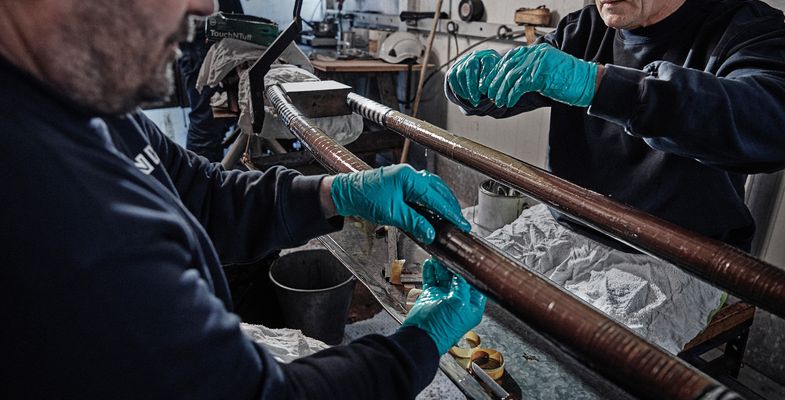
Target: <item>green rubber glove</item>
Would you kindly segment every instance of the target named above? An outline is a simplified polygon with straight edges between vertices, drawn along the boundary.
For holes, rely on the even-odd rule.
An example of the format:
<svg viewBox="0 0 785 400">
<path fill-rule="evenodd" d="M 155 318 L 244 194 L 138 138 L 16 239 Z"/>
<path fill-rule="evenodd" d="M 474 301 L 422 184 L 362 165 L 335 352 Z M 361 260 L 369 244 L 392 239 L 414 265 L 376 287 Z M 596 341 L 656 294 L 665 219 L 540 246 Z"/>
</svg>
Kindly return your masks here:
<svg viewBox="0 0 785 400">
<path fill-rule="evenodd" d="M 396 165 L 361 172 L 336 175 L 331 185 L 330 193 L 338 214 L 344 216 L 356 216 L 378 224 L 396 226 L 414 235 L 419 241 L 429 244 L 433 242 L 435 235 L 434 227 L 424 218 L 406 203 L 416 204 L 427 208 L 466 231 L 470 231 L 470 225 L 462 216 L 459 203 L 447 185 L 437 176 L 424 171 L 418 172 L 408 165 Z"/>
<path fill-rule="evenodd" d="M 481 99 L 481 95 L 487 94 L 487 85 L 482 84 L 488 80 L 489 75 L 493 68 L 501 57 L 495 50 L 481 50 L 471 52 L 460 59 L 451 67 L 447 74 L 447 79 L 451 89 L 457 96 L 470 101 L 473 106 L 478 106 Z"/>
<path fill-rule="evenodd" d="M 590 105 L 594 97 L 598 64 L 584 61 L 546 44 L 520 47 L 508 52 L 488 76 L 493 76 L 488 88 L 488 97 L 494 101 L 497 107 L 507 107 L 515 105 L 525 93 L 538 92 L 557 101 L 575 106 L 586 107 Z"/>
<path fill-rule="evenodd" d="M 401 326 L 415 326 L 425 331 L 434 341 L 440 355 L 446 353 L 464 334 L 475 326 L 481 321 L 486 302 L 486 297 L 476 289 L 469 284 L 460 276 L 454 274 L 448 270 L 435 259 L 428 259 L 423 265 L 423 290 Z"/>
</svg>

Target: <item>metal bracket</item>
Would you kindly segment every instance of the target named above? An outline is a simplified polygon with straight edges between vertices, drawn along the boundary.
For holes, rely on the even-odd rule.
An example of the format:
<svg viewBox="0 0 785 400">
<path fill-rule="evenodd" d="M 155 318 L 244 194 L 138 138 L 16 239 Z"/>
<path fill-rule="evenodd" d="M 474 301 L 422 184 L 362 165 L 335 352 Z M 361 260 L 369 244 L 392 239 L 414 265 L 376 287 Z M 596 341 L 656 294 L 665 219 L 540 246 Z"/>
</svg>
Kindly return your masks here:
<svg viewBox="0 0 785 400">
<path fill-rule="evenodd" d="M 292 22 L 286 28 L 265 51 L 249 70 L 249 79 L 251 91 L 252 119 L 252 127 L 254 133 L 260 133 L 263 127 L 264 115 L 264 77 L 270 70 L 271 66 L 280 56 L 287 47 L 297 39 L 302 29 L 302 19 L 300 15 L 303 3 L 303 0 L 295 0 Z"/>
<path fill-rule="evenodd" d="M 353 114 L 347 103 L 347 96 L 351 91 L 351 87 L 335 81 L 329 80 L 327 81 L 313 81 L 284 83 L 280 85 L 293 104 L 307 117 L 313 118 L 339 116 Z"/>
</svg>

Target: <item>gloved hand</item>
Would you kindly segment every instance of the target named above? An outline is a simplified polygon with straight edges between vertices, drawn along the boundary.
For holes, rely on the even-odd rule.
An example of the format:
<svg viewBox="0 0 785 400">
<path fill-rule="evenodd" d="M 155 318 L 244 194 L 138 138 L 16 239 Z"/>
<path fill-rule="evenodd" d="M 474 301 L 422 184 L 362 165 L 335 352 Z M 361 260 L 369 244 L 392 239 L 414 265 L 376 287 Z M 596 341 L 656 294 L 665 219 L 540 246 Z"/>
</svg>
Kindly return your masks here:
<svg viewBox="0 0 785 400">
<path fill-rule="evenodd" d="M 470 225 L 462 216 L 459 204 L 452 192 L 440 178 L 425 171 L 418 172 L 408 165 L 396 165 L 354 173 L 336 175 L 330 187 L 330 194 L 339 215 L 346 216 L 357 216 L 375 223 L 396 226 L 414 235 L 418 240 L 428 244 L 433 243 L 435 231 L 432 225 L 406 203 L 413 203 L 427 208 L 466 231 L 470 230 Z"/>
<path fill-rule="evenodd" d="M 454 274 L 448 270 L 435 259 L 428 259 L 423 265 L 423 290 L 401 326 L 415 326 L 425 331 L 434 341 L 440 355 L 446 353 L 468 331 L 481 321 L 486 302 L 486 297 L 476 289 L 470 285 L 460 276 Z"/>
<path fill-rule="evenodd" d="M 451 89 L 457 96 L 470 101 L 473 106 L 478 106 L 482 95 L 487 93 L 487 85 L 490 81 L 488 78 L 491 71 L 498 62 L 501 57 L 495 50 L 480 50 L 472 52 L 458 60 L 450 69 L 447 74 L 447 79 Z"/>
<path fill-rule="evenodd" d="M 540 44 L 532 46 L 525 46 L 510 50 L 489 74 L 492 80 L 488 87 L 488 97 L 495 101 L 497 107 L 506 107 L 515 105 L 520 99 L 523 94 L 530 92 L 538 92 L 557 101 L 576 106 L 585 107 L 590 105 L 594 97 L 598 64 L 591 62 L 583 61 L 547 44 Z"/>
</svg>

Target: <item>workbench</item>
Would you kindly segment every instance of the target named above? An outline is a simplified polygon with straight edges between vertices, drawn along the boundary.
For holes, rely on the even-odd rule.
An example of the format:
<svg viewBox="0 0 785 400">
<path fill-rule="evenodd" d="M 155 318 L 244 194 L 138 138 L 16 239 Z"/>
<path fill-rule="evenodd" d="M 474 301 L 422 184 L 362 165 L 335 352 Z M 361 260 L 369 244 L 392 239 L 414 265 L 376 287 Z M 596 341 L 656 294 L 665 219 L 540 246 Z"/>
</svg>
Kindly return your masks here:
<svg viewBox="0 0 785 400">
<path fill-rule="evenodd" d="M 482 347 L 492 347 L 504 354 L 506 375 L 503 386 L 518 399 L 632 399 L 628 394 L 581 364 L 564 351 L 508 312 L 489 300 L 482 323 L 472 330 L 482 338 Z M 357 219 L 347 218 L 343 230 L 320 238 L 320 242 L 344 264 L 371 292 L 389 314 L 400 323 L 405 317 L 405 294 L 402 287 L 388 283 L 381 273 L 390 258 L 389 252 L 414 245 L 400 242 L 410 240 L 402 235 L 399 239 L 394 233 L 380 234 L 377 226 Z M 469 399 L 492 399 L 472 376 L 459 366 L 452 356 L 447 353 L 440 361 L 440 368 L 459 388 Z M 397 255 L 402 258 L 406 255 Z"/>
</svg>

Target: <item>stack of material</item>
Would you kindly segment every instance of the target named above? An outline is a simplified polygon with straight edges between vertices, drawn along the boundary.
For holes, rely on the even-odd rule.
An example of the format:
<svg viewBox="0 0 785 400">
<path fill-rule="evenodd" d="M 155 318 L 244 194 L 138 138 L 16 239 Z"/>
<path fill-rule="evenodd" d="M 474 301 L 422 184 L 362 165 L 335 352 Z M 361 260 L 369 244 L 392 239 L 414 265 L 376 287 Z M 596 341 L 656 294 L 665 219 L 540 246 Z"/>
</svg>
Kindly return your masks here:
<svg viewBox="0 0 785 400">
<path fill-rule="evenodd" d="M 623 252 L 601 244 L 565 228 L 554 219 L 545 205 L 537 205 L 524 211 L 515 221 L 489 234 L 486 239 L 495 246 L 574 294 L 631 329 L 644 338 L 673 354 L 677 354 L 688 342 L 704 329 L 715 312 L 721 307 L 726 297 L 724 292 L 687 274 L 671 264 L 643 254 Z M 470 208 L 464 211 L 464 215 L 471 216 Z"/>
<path fill-rule="evenodd" d="M 197 81 L 197 89 L 201 90 L 205 87 L 212 87 L 220 85 L 231 74 L 236 71 L 239 77 L 238 90 L 238 102 L 240 110 L 238 125 L 244 133 L 252 133 L 252 114 L 249 77 L 248 71 L 253 64 L 264 52 L 266 47 L 233 39 L 224 39 L 211 47 L 206 56 Z M 278 63 L 271 66 L 271 70 L 265 77 L 265 87 L 278 83 L 320 81 L 313 73 L 314 69 L 309 60 L 296 45 L 292 44 L 282 53 Z M 313 122 L 343 145 L 353 142 L 362 132 L 364 122 L 361 116 L 352 114 L 343 116 L 314 118 Z M 268 114 L 265 118 L 261 136 L 272 139 L 292 139 L 293 137 L 286 127 L 276 118 L 272 116 L 273 110 L 266 100 L 265 111 Z"/>
</svg>

